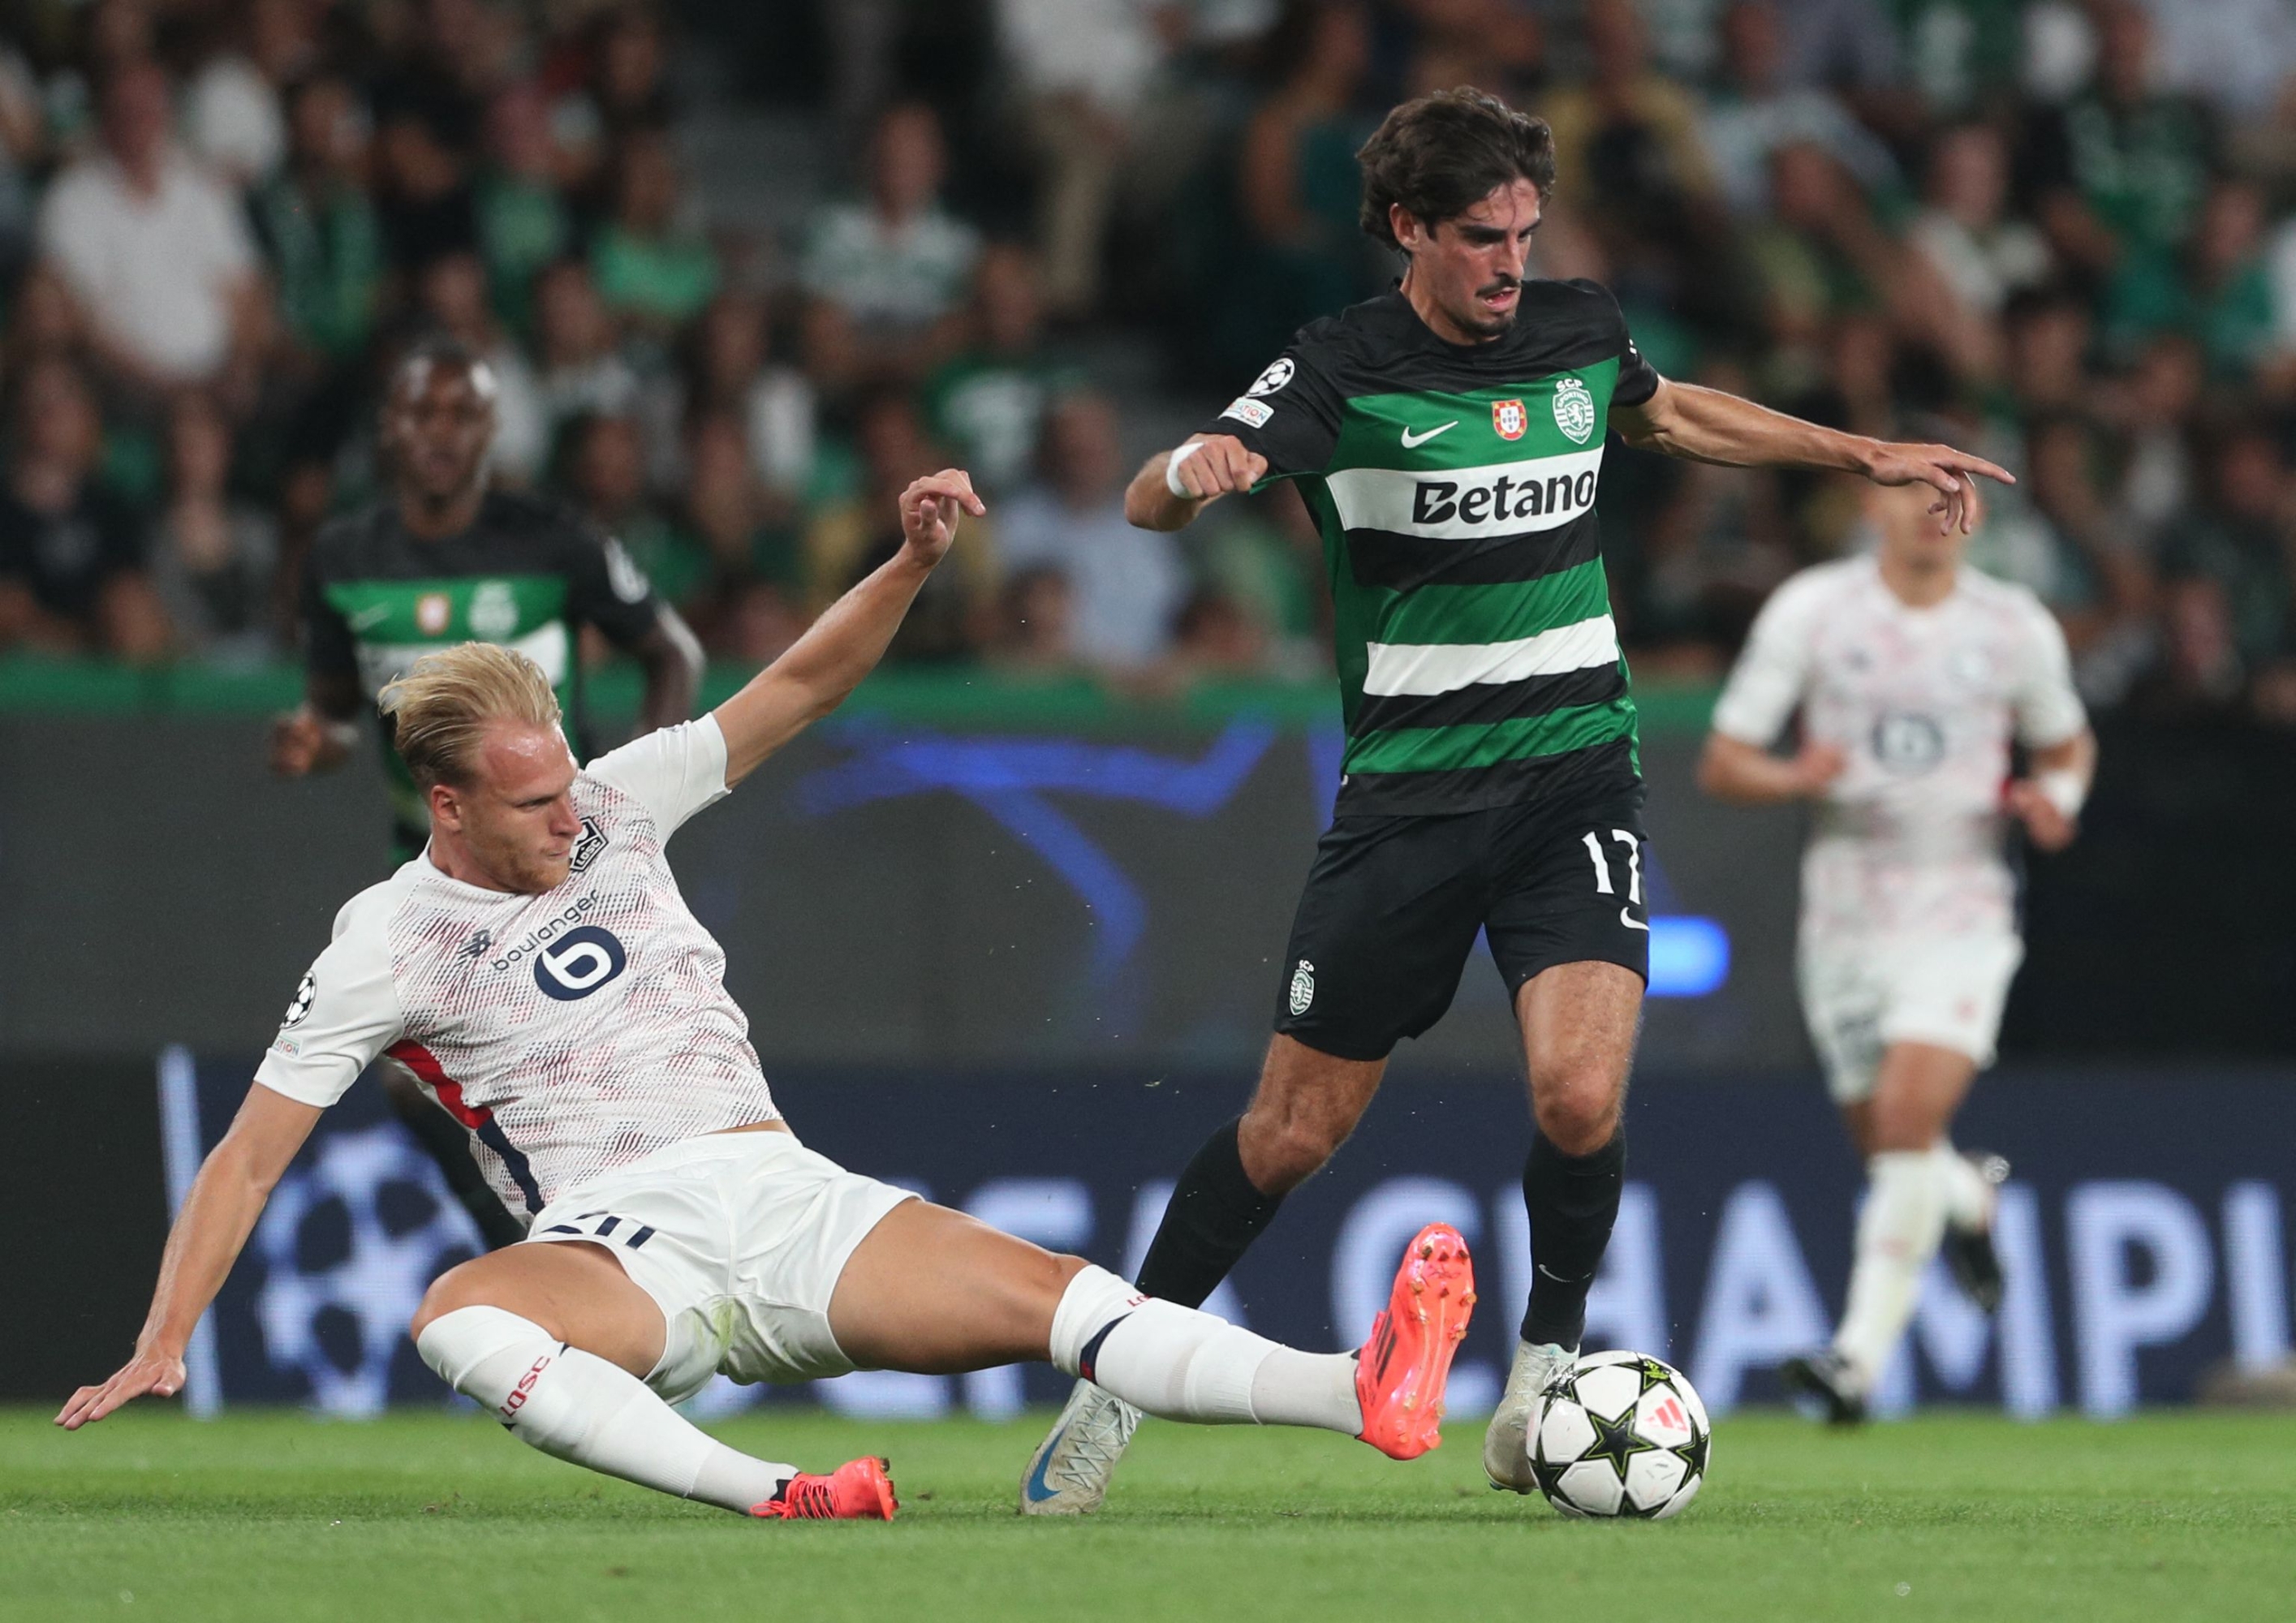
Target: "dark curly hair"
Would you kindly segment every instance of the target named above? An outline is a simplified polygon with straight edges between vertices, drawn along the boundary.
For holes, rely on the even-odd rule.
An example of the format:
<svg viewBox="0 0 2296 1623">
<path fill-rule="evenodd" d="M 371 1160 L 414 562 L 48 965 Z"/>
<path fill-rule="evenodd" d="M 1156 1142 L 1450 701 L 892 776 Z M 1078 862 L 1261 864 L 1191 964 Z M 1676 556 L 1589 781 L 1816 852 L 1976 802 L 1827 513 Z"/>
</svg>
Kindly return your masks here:
<svg viewBox="0 0 2296 1623">
<path fill-rule="evenodd" d="M 1398 247 L 1390 221 L 1390 206 L 1399 205 L 1431 228 L 1459 215 L 1496 188 L 1522 177 L 1533 183 L 1543 200 L 1551 195 L 1556 176 L 1553 136 L 1546 121 L 1513 110 L 1496 97 L 1464 86 L 1414 99 L 1395 108 L 1357 155 L 1364 178 L 1359 221 L 1365 233 L 1390 247 Z"/>
</svg>

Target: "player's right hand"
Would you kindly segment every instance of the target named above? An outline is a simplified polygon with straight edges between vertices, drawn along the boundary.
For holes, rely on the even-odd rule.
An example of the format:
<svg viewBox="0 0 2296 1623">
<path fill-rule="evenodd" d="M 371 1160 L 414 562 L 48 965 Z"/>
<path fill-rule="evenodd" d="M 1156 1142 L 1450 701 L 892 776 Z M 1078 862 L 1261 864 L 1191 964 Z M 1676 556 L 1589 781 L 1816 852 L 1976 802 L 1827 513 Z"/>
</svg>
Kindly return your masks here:
<svg viewBox="0 0 2296 1623">
<path fill-rule="evenodd" d="M 967 472 L 955 469 L 947 469 L 914 480 L 903 492 L 898 503 L 905 539 L 905 549 L 929 569 L 938 564 L 954 542 L 961 512 L 981 517 L 988 512 L 985 504 L 973 489 Z"/>
<path fill-rule="evenodd" d="M 308 707 L 274 718 L 269 737 L 269 764 L 274 775 L 288 778 L 297 778 L 339 766 L 348 750 L 338 734 L 340 731 Z"/>
<path fill-rule="evenodd" d="M 135 1398 L 148 1394 L 173 1397 L 184 1388 L 187 1371 L 182 1357 L 154 1352 L 141 1352 L 102 1386 L 79 1388 L 55 1418 L 54 1423 L 70 1431 L 102 1419 Z"/>
<path fill-rule="evenodd" d="M 1267 474 L 1267 458 L 1248 449 L 1234 436 L 1212 435 L 1195 442 L 1200 447 L 1182 462 L 1174 478 L 1193 499 L 1206 500 L 1226 494 L 1247 492 Z"/>
<path fill-rule="evenodd" d="M 1816 741 L 1804 741 L 1794 758 L 1792 766 L 1799 777 L 1802 793 L 1806 798 L 1817 799 L 1847 767 L 1847 757 L 1841 750 L 1833 745 Z"/>
</svg>

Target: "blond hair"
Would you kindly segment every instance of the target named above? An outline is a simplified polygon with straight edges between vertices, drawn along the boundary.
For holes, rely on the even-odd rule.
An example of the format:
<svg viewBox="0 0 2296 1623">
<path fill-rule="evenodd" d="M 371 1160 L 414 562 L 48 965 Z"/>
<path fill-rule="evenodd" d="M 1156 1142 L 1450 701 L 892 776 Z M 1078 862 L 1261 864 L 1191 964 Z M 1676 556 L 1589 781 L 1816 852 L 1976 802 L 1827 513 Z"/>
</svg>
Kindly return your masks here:
<svg viewBox="0 0 2296 1623">
<path fill-rule="evenodd" d="M 417 783 L 426 789 L 436 783 L 467 786 L 475 772 L 480 745 L 488 723 L 500 719 L 559 728 L 561 708 L 546 676 L 536 662 L 523 654 L 489 643 L 469 642 L 422 655 L 405 674 L 381 689 L 377 705 L 391 729 L 392 742 Z"/>
</svg>

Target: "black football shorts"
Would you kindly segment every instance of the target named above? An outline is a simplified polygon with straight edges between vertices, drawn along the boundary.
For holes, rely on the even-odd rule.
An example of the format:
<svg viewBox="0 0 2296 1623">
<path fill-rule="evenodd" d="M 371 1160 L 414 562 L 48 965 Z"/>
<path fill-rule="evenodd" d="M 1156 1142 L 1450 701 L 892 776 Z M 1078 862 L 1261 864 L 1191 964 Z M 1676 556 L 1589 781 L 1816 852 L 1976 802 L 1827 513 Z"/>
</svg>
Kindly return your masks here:
<svg viewBox="0 0 2296 1623">
<path fill-rule="evenodd" d="M 1649 932 L 1639 783 L 1560 807 L 1535 803 L 1450 815 L 1349 816 L 1336 820 L 1319 842 L 1283 961 L 1275 1029 L 1321 1052 L 1357 1061 L 1385 1058 L 1399 1040 L 1428 1030 L 1447 1010 L 1479 931 L 1484 933 L 1512 997 L 1529 979 L 1558 963 L 1594 961 L 1617 963 L 1648 980 Z"/>
</svg>

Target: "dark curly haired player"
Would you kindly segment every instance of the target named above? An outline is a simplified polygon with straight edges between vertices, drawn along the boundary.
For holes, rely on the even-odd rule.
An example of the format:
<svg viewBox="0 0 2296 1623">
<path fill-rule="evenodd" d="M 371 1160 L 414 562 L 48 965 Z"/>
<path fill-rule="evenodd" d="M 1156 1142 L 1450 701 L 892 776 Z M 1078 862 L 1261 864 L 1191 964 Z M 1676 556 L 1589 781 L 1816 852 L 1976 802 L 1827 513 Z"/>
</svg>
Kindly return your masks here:
<svg viewBox="0 0 2296 1623">
<path fill-rule="evenodd" d="M 1283 1196 L 1333 1153 L 1369 1103 L 1394 1045 L 1441 1018 L 1480 931 L 1507 982 L 1523 1037 L 1536 1132 L 1522 1176 L 1536 1266 L 1521 1342 L 1484 1453 L 1495 1485 L 1529 1492 L 1528 1416 L 1547 1376 L 1574 1353 L 1620 1200 L 1626 1157 L 1620 1117 L 1648 965 L 1636 711 L 1609 605 L 1593 504 L 1608 431 L 1635 446 L 1711 463 L 1841 471 L 1888 485 L 1927 484 L 1939 524 L 1972 528 L 1980 511 L 1972 475 L 2007 480 L 1994 465 L 1940 445 L 1888 444 L 1817 427 L 1723 393 L 1662 380 L 1638 354 L 1613 297 L 1597 283 L 1530 277 L 1530 242 L 1556 178 L 1548 127 L 1484 94 L 1461 88 L 1398 106 L 1361 152 L 1364 229 L 1407 261 L 1396 290 L 1314 323 L 1199 435 L 1146 463 L 1128 490 L 1128 516 L 1143 529 L 1177 530 L 1223 495 L 1293 480 L 1324 537 L 1348 737 L 1335 819 L 1318 846 L 1275 990 L 1275 1032 L 1248 1110 L 1216 1132 L 1183 1173 L 1139 1278 L 1144 1291 L 1181 1302 L 1201 1302 L 1272 1218 Z M 1082 1381 L 1022 1480 L 1023 1512 L 1077 1514 L 1098 1504 L 1137 1414 Z"/>
</svg>

